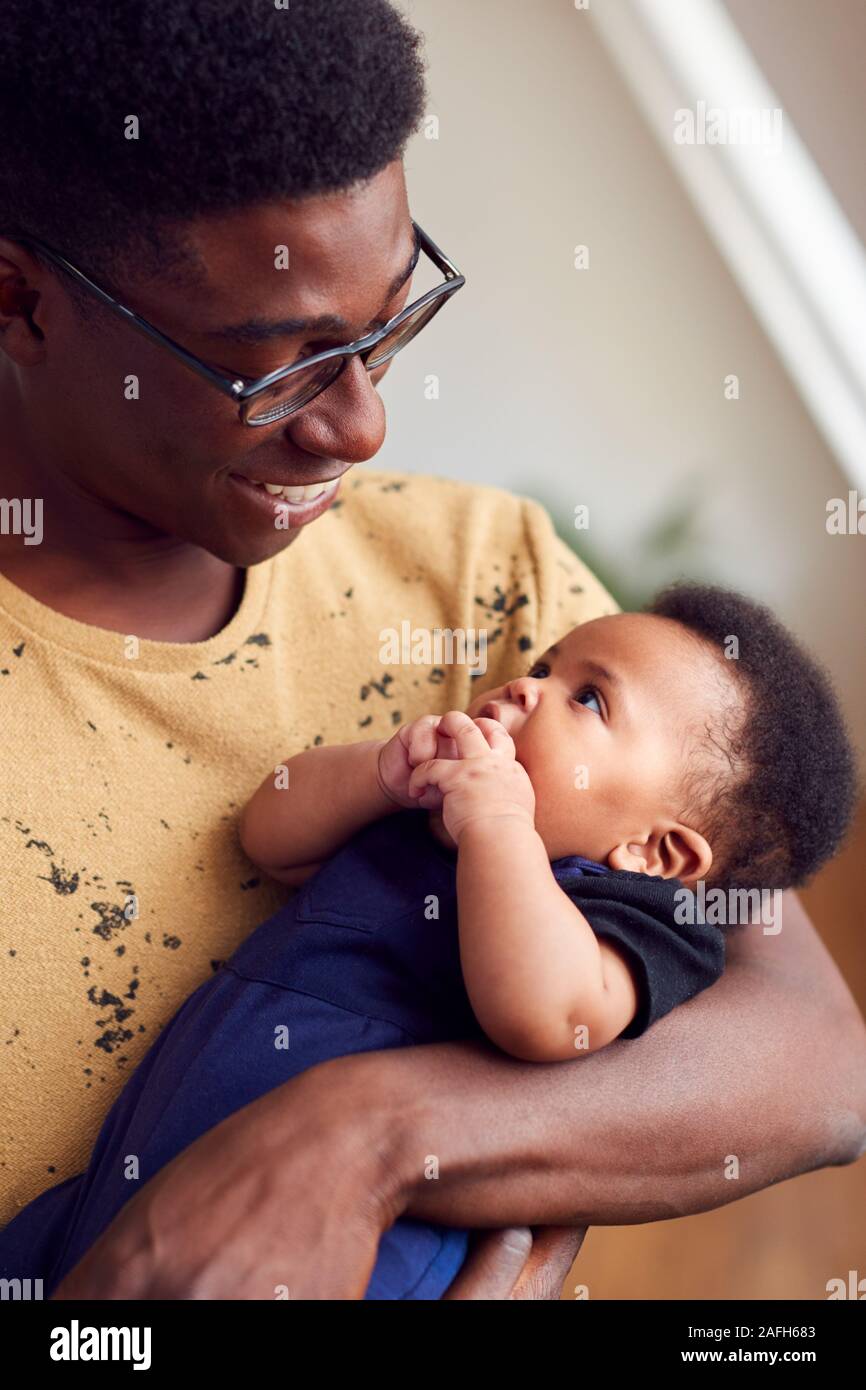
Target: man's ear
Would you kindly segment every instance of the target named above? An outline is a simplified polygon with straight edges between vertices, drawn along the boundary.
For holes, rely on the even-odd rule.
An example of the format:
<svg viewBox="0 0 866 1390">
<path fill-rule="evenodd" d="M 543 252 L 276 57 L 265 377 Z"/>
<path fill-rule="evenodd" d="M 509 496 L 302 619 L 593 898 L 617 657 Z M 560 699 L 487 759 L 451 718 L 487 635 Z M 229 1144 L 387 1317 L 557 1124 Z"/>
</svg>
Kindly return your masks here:
<svg viewBox="0 0 866 1390">
<path fill-rule="evenodd" d="M 655 829 L 643 837 L 634 837 L 616 847 L 608 857 L 609 866 L 615 869 L 641 873 L 664 878 L 677 878 L 687 885 L 707 877 L 712 864 L 712 852 L 708 843 L 700 833 L 680 823 Z"/>
<path fill-rule="evenodd" d="M 4 239 L 0 239 L 0 330 L 3 334 L 4 352 L 19 365 L 36 365 L 44 359 L 44 334 L 33 316 L 39 306 L 40 294 L 28 274 L 31 266 L 38 271 L 38 266 L 31 255 L 24 248 L 15 246 Z M 15 260 L 5 258 L 4 247 L 15 256 Z"/>
</svg>

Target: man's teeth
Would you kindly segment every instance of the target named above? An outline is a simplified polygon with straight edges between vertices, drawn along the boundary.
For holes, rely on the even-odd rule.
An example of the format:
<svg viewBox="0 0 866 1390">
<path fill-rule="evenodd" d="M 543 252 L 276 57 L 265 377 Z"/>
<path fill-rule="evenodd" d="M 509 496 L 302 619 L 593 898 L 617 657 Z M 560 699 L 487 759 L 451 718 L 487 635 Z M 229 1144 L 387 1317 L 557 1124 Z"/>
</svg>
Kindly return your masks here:
<svg viewBox="0 0 866 1390">
<path fill-rule="evenodd" d="M 332 486 L 331 482 L 300 486 L 285 486 L 269 483 L 255 484 L 264 488 L 267 493 L 273 496 L 281 496 L 285 501 L 296 504 L 314 499 L 324 493 L 328 488 Z"/>
</svg>

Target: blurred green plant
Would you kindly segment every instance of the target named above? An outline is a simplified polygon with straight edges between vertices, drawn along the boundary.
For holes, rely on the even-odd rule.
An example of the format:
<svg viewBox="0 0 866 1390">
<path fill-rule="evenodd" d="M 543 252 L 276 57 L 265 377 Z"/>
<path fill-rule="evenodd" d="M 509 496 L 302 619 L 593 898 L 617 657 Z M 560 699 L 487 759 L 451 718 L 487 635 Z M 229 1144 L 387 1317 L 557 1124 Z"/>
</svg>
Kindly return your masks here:
<svg viewBox="0 0 866 1390">
<path fill-rule="evenodd" d="M 624 610 L 633 611 L 640 608 L 666 583 L 680 577 L 712 579 L 712 567 L 700 522 L 704 499 L 704 482 L 696 475 L 669 506 L 664 507 L 649 523 L 630 550 L 629 568 L 617 564 L 590 539 L 592 527 L 582 530 L 574 528 L 574 515 L 563 503 L 561 493 L 554 496 L 540 495 L 536 486 L 519 489 L 526 495 L 531 495 L 545 507 L 551 517 L 556 532 L 587 566 Z"/>
</svg>

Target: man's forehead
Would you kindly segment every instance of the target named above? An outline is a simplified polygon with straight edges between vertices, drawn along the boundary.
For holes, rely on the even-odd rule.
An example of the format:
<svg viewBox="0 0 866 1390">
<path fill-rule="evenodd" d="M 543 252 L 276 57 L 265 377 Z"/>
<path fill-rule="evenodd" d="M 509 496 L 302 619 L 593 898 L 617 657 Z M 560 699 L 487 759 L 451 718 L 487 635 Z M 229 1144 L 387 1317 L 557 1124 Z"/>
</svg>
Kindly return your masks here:
<svg viewBox="0 0 866 1390">
<path fill-rule="evenodd" d="M 347 334 L 353 326 L 342 316 L 333 312 L 311 316 L 296 315 L 287 316 L 278 315 L 272 318 L 255 315 L 242 320 L 222 324 L 201 330 L 202 335 L 214 341 L 250 345 L 284 337 L 307 335 Z M 391 279 L 379 299 L 378 309 L 383 310 L 410 279 L 417 265 L 421 249 L 417 234 L 412 227 L 412 245 L 408 257 Z"/>
<path fill-rule="evenodd" d="M 183 316 L 187 331 L 213 341 L 254 343 L 301 332 L 344 336 L 348 319 L 362 316 L 365 325 L 397 294 L 397 281 L 406 284 L 421 252 L 407 201 L 402 165 L 397 161 L 360 188 L 310 197 L 300 201 L 281 200 L 241 207 L 191 221 L 176 229 L 188 263 L 197 273 L 186 282 L 176 304 L 178 320 Z"/>
<path fill-rule="evenodd" d="M 164 272 L 135 284 L 136 301 L 130 305 L 176 336 L 201 338 L 200 350 L 206 352 L 210 334 L 214 349 L 220 341 L 254 343 L 300 331 L 296 320 L 303 320 L 308 334 L 346 339 L 346 330 L 335 325 L 352 320 L 352 327 L 366 328 L 393 298 L 398 277 L 405 283 L 419 250 L 410 211 L 402 165 L 397 161 L 359 188 L 307 197 L 299 202 L 277 199 L 200 217 L 170 227 L 163 254 Z"/>
</svg>

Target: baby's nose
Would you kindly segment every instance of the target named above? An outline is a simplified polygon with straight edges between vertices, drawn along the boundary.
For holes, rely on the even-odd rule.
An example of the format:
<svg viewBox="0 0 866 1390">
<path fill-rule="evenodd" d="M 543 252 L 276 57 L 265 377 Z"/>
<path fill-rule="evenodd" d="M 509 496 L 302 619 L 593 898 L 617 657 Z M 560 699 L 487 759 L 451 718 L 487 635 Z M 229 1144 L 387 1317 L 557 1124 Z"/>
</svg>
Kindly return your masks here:
<svg viewBox="0 0 866 1390">
<path fill-rule="evenodd" d="M 528 676 L 522 676 L 509 683 L 508 690 L 508 697 L 522 708 L 525 712 L 529 712 L 534 706 L 538 697 L 538 683 Z"/>
</svg>

